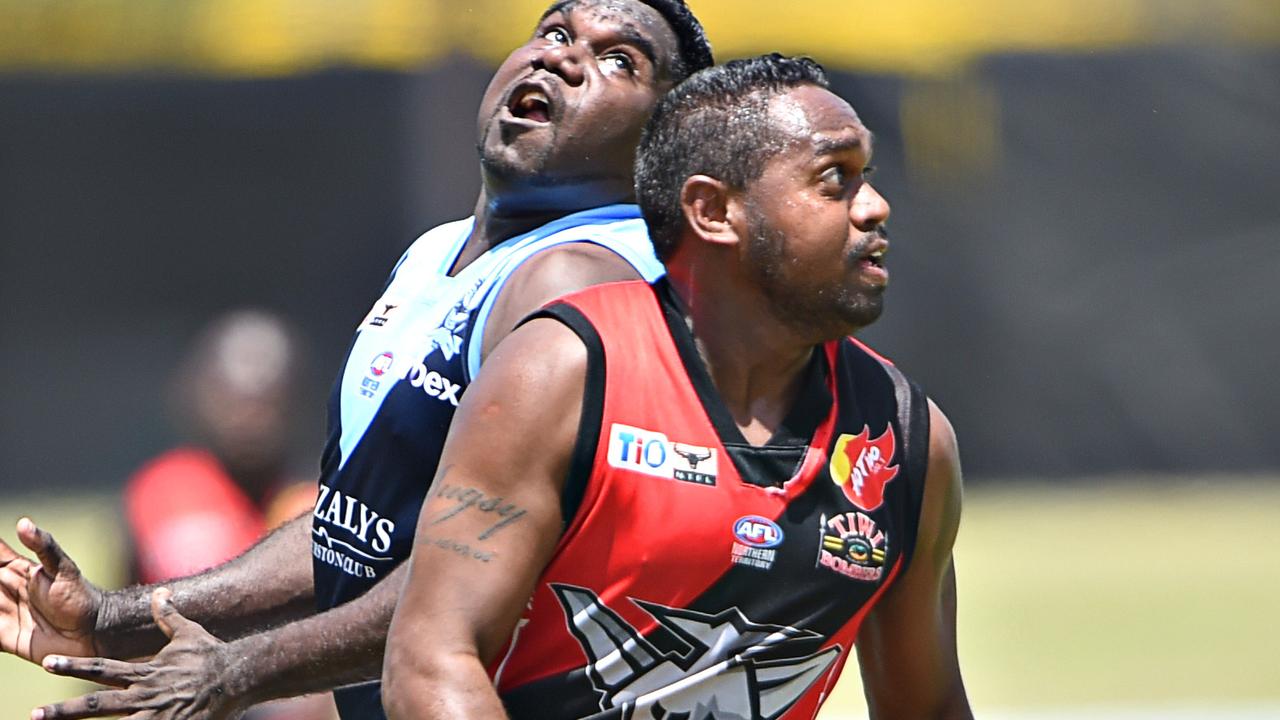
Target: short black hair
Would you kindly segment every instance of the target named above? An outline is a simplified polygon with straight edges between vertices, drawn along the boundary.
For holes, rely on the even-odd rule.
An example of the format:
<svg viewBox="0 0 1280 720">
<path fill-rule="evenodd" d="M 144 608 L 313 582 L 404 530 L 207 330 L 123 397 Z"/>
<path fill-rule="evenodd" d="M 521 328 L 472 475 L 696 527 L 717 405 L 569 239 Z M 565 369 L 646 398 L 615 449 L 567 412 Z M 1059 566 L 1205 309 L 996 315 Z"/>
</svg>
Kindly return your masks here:
<svg viewBox="0 0 1280 720">
<path fill-rule="evenodd" d="M 679 198 L 686 178 L 701 173 L 721 180 L 737 189 L 745 188 L 748 182 L 759 178 L 767 161 L 785 140 L 767 117 L 770 99 L 799 86 L 830 87 L 824 67 L 807 57 L 786 57 L 775 53 L 730 62 L 697 72 L 667 94 L 657 106 L 644 131 L 637 152 L 635 172 L 636 195 L 658 257 L 666 261 L 674 251 L 681 232 L 683 217 Z"/>
<path fill-rule="evenodd" d="M 652 8 L 662 16 L 676 36 L 678 43 L 678 55 L 673 61 L 671 69 L 672 79 L 677 84 L 695 73 L 714 64 L 713 52 L 700 22 L 687 5 L 685 0 L 635 0 Z M 560 0 L 548 8 L 541 17 L 539 22 L 552 14 L 583 0 Z"/>
</svg>

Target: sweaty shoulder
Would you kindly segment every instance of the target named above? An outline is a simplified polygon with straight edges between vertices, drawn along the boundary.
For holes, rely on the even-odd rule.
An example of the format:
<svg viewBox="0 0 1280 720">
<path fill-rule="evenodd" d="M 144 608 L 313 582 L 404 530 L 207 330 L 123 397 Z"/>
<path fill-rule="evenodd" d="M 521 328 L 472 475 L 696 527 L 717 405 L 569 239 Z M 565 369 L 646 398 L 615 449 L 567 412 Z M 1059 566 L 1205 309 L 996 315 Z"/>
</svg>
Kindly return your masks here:
<svg viewBox="0 0 1280 720">
<path fill-rule="evenodd" d="M 483 358 L 526 317 L 554 299 L 601 283 L 640 279 L 640 275 L 630 263 L 611 250 L 591 242 L 575 242 L 553 246 L 534 255 L 515 270 L 501 291 L 486 324 L 481 352 Z"/>
</svg>

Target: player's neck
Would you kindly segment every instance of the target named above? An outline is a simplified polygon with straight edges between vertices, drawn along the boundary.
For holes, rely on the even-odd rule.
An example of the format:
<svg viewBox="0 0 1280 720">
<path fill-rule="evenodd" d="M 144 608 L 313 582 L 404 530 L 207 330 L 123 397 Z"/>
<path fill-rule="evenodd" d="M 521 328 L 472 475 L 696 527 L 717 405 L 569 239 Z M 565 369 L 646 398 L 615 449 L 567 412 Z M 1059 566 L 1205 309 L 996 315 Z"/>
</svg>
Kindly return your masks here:
<svg viewBox="0 0 1280 720">
<path fill-rule="evenodd" d="M 674 264 L 668 264 L 669 282 L 686 306 L 686 319 L 694 336 L 695 343 L 722 400 L 750 441 L 747 427 L 758 426 L 770 431 L 780 424 L 794 403 L 805 370 L 812 356 L 815 343 L 772 319 L 772 315 L 755 294 L 742 291 L 741 284 L 720 268 L 699 272 Z"/>
<path fill-rule="evenodd" d="M 552 221 L 577 212 L 616 203 L 633 201 L 632 195 L 613 187 L 600 186 L 571 189 L 567 187 L 542 190 L 510 191 L 498 196 L 483 187 L 474 209 L 475 224 L 461 256 L 455 266 L 455 271 L 460 270 L 485 251 L 511 238 L 533 230 Z"/>
</svg>

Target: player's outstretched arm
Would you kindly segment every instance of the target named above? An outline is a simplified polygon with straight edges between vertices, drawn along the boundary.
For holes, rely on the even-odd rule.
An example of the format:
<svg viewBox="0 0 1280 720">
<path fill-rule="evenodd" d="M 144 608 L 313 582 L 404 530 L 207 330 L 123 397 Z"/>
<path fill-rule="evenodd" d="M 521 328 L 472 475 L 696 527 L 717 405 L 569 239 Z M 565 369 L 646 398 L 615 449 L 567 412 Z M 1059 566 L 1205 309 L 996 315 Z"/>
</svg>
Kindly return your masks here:
<svg viewBox="0 0 1280 720">
<path fill-rule="evenodd" d="M 943 413 L 930 401 L 930 446 L 924 498 L 916 547 L 910 567 L 866 618 L 856 642 L 870 715 L 873 720 L 973 720 L 960 672 L 956 644 L 956 590 L 952 550 L 959 525 L 962 488 L 959 459 L 954 430 Z"/>
<path fill-rule="evenodd" d="M 494 350 L 481 377 L 470 387 L 459 408 L 444 449 L 439 472 L 421 513 L 407 581 L 390 629 L 383 673 L 383 703 L 391 720 L 504 718 L 506 713 L 486 671 L 511 635 L 540 574 L 552 555 L 562 529 L 560 497 L 578 429 L 585 380 L 586 350 L 575 334 L 556 321 L 540 318 L 518 328 Z"/>
<path fill-rule="evenodd" d="M 163 719 L 212 720 L 233 717 L 252 705 L 279 698 L 292 697 L 379 678 L 387 629 L 408 569 L 403 564 L 361 597 L 325 612 L 225 644 L 176 611 L 163 589 L 153 594 L 152 611 L 157 625 L 171 641 L 149 661 L 133 663 L 97 658 L 45 657 L 44 667 L 52 673 L 93 681 L 114 687 L 35 710 L 35 720 L 68 720 L 74 718 L 127 716 L 132 720 L 159 720 Z"/>
<path fill-rule="evenodd" d="M 36 663 L 52 653 L 74 656 L 138 657 L 152 654 L 165 644 L 167 638 L 152 618 L 151 595 L 156 586 L 142 586 L 104 593 L 82 576 L 74 561 L 47 531 L 24 519 L 18 525 L 19 540 L 38 557 L 38 563 L 20 556 L 0 541 L 0 649 Z M 273 532 L 241 556 L 198 575 L 164 584 L 172 590 L 172 604 L 223 637 L 236 637 L 313 612 L 313 589 L 309 557 L 310 517 L 306 513 Z"/>
</svg>

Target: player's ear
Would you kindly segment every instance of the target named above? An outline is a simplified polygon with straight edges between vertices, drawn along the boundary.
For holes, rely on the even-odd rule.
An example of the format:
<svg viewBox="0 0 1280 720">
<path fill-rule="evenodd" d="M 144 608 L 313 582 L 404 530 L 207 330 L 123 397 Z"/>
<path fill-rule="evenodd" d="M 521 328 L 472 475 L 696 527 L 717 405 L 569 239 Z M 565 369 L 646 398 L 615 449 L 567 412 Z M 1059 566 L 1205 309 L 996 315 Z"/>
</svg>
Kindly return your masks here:
<svg viewBox="0 0 1280 720">
<path fill-rule="evenodd" d="M 681 189 L 680 202 L 687 226 L 699 240 L 724 245 L 736 244 L 739 240 L 730 218 L 733 208 L 730 189 L 723 181 L 704 175 L 693 175 L 686 179 Z"/>
</svg>

